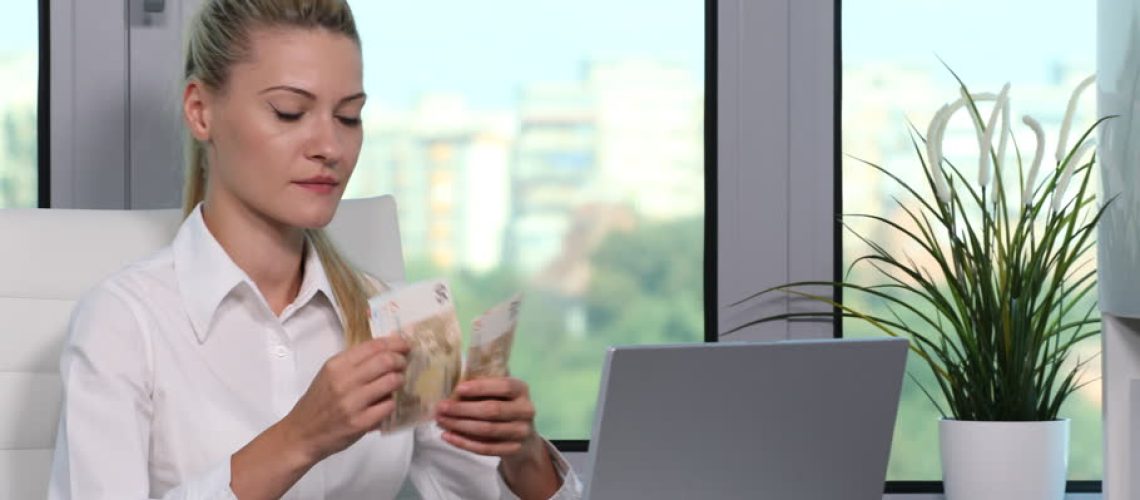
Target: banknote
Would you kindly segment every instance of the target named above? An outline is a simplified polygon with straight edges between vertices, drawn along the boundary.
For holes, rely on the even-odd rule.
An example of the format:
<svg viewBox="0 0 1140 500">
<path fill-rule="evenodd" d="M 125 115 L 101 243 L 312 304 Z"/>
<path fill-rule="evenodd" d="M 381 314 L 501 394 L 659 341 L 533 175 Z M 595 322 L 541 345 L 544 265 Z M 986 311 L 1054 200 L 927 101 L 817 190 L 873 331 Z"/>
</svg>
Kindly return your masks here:
<svg viewBox="0 0 1140 500">
<path fill-rule="evenodd" d="M 493 307 L 474 321 L 463 380 L 485 377 L 504 377 L 509 375 L 509 360 L 514 338 L 521 301 L 521 295 L 516 295 L 510 299 Z"/>
<path fill-rule="evenodd" d="M 395 410 L 380 426 L 381 432 L 391 432 L 423 422 L 431 417 L 436 404 L 450 396 L 460 377 L 462 334 L 457 317 L 453 298 L 447 283 L 442 280 L 431 280 L 405 286 L 369 299 L 371 325 L 373 336 L 400 335 L 409 345 L 404 385 L 394 393 Z"/>
</svg>

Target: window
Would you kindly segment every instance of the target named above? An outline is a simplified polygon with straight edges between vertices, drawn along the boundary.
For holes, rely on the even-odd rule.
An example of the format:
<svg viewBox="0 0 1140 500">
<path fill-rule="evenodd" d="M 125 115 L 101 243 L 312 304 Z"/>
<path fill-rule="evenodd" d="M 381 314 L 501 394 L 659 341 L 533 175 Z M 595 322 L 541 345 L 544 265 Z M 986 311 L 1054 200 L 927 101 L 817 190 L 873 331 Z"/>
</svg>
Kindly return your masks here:
<svg viewBox="0 0 1140 500">
<path fill-rule="evenodd" d="M 704 181 L 703 140 L 705 1 L 698 0 L 585 1 L 568 4 L 514 0 L 486 2 L 364 2 L 352 2 L 365 49 L 365 79 L 369 101 L 364 111 L 365 143 L 347 197 L 392 193 L 397 199 L 409 280 L 445 275 L 452 282 L 465 326 L 481 311 L 521 289 L 526 294 L 511 369 L 528 382 L 538 409 L 538 430 L 550 438 L 576 440 L 589 438 L 605 345 L 659 342 L 699 342 L 704 339 L 702 286 Z"/>
<path fill-rule="evenodd" d="M 0 143 L 0 208 L 35 207 L 40 204 L 39 174 L 37 146 L 37 124 L 39 88 L 37 75 L 39 70 L 39 21 L 38 2 L 22 1 L 6 5 L 6 13 L 0 21 L 0 82 Z"/>
<path fill-rule="evenodd" d="M 975 91 L 997 92 L 1006 81 L 1011 83 L 1012 111 L 1018 124 L 1020 115 L 1029 114 L 1040 120 L 1050 141 L 1055 141 L 1071 90 L 1095 70 L 1095 4 L 1075 4 L 1058 0 L 985 2 L 978 0 L 916 2 L 912 0 L 850 0 L 842 3 L 843 68 L 842 151 L 847 155 L 879 163 L 912 183 L 922 174 L 907 135 L 907 119 L 923 129 L 939 106 L 958 97 L 957 83 L 936 57 L 941 57 Z M 940 417 L 912 381 L 905 381 L 888 474 L 890 481 L 931 481 L 941 479 L 936 420 Z M 1085 372 L 1091 382 L 1072 397 L 1061 415 L 1072 418 L 1069 475 L 1071 480 L 1098 480 L 1102 477 L 1100 364 L 1097 357 Z M 850 158 L 843 159 L 843 213 L 873 213 L 897 218 L 891 198 L 895 186 Z M 948 129 L 945 143 L 951 159 L 969 165 L 977 154 L 973 130 L 964 125 Z M 1087 92 L 1082 99 L 1073 130 L 1082 130 L 1093 123 L 1096 113 L 1094 92 Z M 846 336 L 879 335 L 858 321 L 844 321 L 843 330 Z M 852 237 L 844 237 L 844 267 L 864 251 Z M 925 365 L 913 358 L 907 370 L 926 384 L 933 384 Z M 1099 353 L 1099 339 L 1092 339 L 1076 351 L 1083 360 Z M 1016 124 L 1017 141 L 1023 150 L 1034 142 L 1030 130 Z M 851 220 L 873 236 L 874 227 Z M 901 245 L 901 241 L 878 241 L 891 245 Z"/>
</svg>

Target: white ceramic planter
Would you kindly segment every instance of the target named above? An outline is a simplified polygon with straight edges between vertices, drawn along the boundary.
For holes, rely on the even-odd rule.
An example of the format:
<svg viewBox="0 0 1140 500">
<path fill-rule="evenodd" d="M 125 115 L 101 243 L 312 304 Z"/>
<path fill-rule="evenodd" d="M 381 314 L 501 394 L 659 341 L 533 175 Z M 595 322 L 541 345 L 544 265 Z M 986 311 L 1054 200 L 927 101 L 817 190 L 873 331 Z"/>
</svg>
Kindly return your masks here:
<svg viewBox="0 0 1140 500">
<path fill-rule="evenodd" d="M 939 427 L 943 480 L 947 500 L 1063 500 L 1067 473 L 1070 422 L 1067 418 L 1055 421 L 1035 422 L 989 422 L 942 420 Z"/>
</svg>

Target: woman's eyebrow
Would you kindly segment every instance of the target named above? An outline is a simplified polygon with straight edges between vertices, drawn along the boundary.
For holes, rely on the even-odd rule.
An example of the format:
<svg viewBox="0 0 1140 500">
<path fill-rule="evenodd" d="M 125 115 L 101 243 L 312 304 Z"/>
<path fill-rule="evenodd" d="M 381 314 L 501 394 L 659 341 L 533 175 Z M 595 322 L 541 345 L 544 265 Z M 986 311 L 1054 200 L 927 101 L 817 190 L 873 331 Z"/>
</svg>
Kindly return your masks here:
<svg viewBox="0 0 1140 500">
<path fill-rule="evenodd" d="M 296 87 L 285 85 L 280 85 L 267 88 L 259 92 L 259 94 L 264 94 L 273 91 L 282 90 L 294 93 L 310 99 L 316 99 L 316 95 L 306 90 Z"/>
<path fill-rule="evenodd" d="M 286 85 L 280 85 L 267 88 L 259 92 L 259 95 L 273 91 L 282 90 L 297 94 L 306 98 L 314 100 L 318 97 L 311 92 L 300 88 Z M 338 102 L 342 103 L 365 98 L 366 94 L 362 91 L 357 93 L 343 98 Z"/>
<path fill-rule="evenodd" d="M 366 95 L 363 91 L 355 94 L 351 95 L 340 100 L 340 103 L 344 103 L 359 99 L 365 99 Z"/>
</svg>

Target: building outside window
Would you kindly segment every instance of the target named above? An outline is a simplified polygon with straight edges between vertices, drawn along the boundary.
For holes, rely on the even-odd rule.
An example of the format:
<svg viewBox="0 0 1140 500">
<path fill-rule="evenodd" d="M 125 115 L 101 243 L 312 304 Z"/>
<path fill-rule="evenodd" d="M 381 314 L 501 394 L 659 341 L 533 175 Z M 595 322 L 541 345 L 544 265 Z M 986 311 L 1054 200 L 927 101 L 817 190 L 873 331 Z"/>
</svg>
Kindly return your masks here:
<svg viewBox="0 0 1140 500">
<path fill-rule="evenodd" d="M 541 433 L 554 439 L 589 439 L 605 345 L 703 341 L 704 73 L 704 1 L 694 0 L 552 3 L 527 0 L 499 0 L 492 2 L 352 2 L 364 45 L 367 103 L 364 114 L 365 142 L 347 198 L 392 193 L 397 201 L 409 280 L 446 276 L 456 291 L 461 322 L 469 329 L 469 321 L 490 306 L 521 290 L 525 295 L 511 370 L 531 385 Z"/>
</svg>

